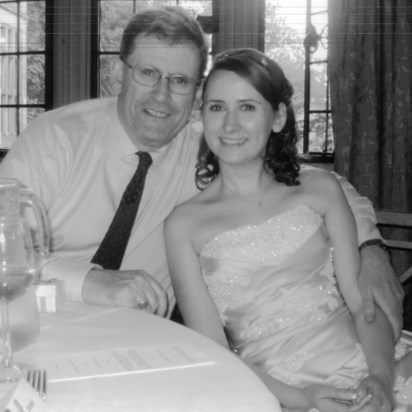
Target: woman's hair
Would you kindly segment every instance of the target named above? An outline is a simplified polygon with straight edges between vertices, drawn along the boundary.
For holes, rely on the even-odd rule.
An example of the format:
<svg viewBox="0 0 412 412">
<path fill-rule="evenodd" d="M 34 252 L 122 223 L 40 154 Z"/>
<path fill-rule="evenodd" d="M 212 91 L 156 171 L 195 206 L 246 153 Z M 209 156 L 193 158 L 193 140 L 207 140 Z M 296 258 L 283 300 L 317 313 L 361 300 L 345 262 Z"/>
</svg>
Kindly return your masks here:
<svg viewBox="0 0 412 412">
<path fill-rule="evenodd" d="M 205 35 L 199 23 L 187 13 L 184 9 L 174 6 L 166 6 L 144 10 L 134 15 L 129 21 L 125 29 L 122 37 L 119 56 L 121 60 L 125 61 L 129 55 L 133 53 L 135 46 L 135 40 L 139 35 L 148 36 L 154 36 L 171 44 L 193 44 L 198 50 L 200 60 L 199 71 L 199 80 L 202 79 L 206 68 L 208 56 L 208 46 Z"/>
<path fill-rule="evenodd" d="M 264 158 L 265 165 L 273 174 L 276 181 L 284 183 L 289 186 L 299 185 L 298 177 L 300 169 L 296 145 L 297 141 L 296 123 L 291 101 L 294 90 L 278 64 L 257 50 L 249 48 L 227 50 L 216 56 L 211 69 L 205 81 L 203 88 L 203 97 L 210 79 L 214 73 L 220 70 L 231 71 L 244 79 L 254 87 L 271 105 L 274 111 L 278 111 L 280 102 L 286 105 L 287 113 L 287 118 L 283 129 L 279 132 L 271 132 L 266 147 Z M 202 189 L 210 183 L 219 172 L 219 166 L 218 159 L 208 146 L 203 135 L 201 141 L 198 156 L 198 163 L 196 167 L 196 184 L 198 188 Z"/>
</svg>

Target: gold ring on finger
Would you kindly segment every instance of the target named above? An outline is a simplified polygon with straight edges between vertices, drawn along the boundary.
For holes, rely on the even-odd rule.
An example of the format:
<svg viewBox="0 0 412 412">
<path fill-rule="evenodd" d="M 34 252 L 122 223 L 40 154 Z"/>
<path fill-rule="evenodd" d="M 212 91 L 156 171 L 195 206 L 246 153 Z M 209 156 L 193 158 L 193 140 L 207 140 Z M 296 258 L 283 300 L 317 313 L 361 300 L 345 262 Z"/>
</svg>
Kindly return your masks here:
<svg viewBox="0 0 412 412">
<path fill-rule="evenodd" d="M 137 305 L 140 310 L 143 310 L 147 308 L 148 306 L 148 302 L 146 301 L 139 301 Z"/>
</svg>

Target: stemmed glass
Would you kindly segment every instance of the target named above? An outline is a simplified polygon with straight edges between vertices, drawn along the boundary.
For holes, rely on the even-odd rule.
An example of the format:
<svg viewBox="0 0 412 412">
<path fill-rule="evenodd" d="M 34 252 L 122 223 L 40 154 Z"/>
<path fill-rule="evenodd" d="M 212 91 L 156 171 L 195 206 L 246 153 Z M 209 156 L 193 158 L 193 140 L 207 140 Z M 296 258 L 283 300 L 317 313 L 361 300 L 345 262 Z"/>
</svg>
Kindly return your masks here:
<svg viewBox="0 0 412 412">
<path fill-rule="evenodd" d="M 11 344 L 9 317 L 9 302 L 24 294 L 27 289 L 33 282 L 36 270 L 35 256 L 32 241 L 31 234 L 27 226 L 17 213 L 15 216 L 0 216 L 0 303 L 2 327 L 1 328 L 1 337 L 3 353 L 3 357 L 0 364 L 0 382 L 12 382 L 17 380 L 24 375 L 26 368 L 18 364 L 14 360 Z"/>
</svg>

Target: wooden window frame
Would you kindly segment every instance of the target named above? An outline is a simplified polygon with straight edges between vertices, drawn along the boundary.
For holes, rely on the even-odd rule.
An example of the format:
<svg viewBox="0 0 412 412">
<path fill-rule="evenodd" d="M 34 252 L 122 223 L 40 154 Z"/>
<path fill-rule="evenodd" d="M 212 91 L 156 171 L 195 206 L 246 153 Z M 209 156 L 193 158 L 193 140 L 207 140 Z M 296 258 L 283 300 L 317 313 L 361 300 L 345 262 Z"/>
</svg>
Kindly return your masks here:
<svg viewBox="0 0 412 412">
<path fill-rule="evenodd" d="M 21 21 L 20 17 L 21 13 L 21 3 L 32 3 L 43 0 L 7 0 L 0 3 L 0 6 L 6 6 L 10 4 L 16 5 L 17 22 L 16 31 L 16 46 L 15 50 L 9 51 L 4 51 L 0 50 L 0 56 L 16 56 L 16 67 L 20 68 L 20 61 L 24 56 L 35 55 L 44 55 L 45 78 L 44 103 L 21 103 L 21 97 L 20 90 L 21 79 L 18 71 L 16 75 L 16 103 L 0 103 L 0 109 L 16 109 L 15 127 L 17 137 L 20 133 L 20 109 L 27 108 L 39 108 L 45 111 L 49 110 L 53 108 L 53 88 L 47 85 L 53 84 L 53 69 L 52 65 L 53 59 L 53 31 L 54 27 L 53 14 L 53 8 L 54 0 L 45 0 L 45 40 L 44 50 L 21 50 L 21 43 L 20 38 L 21 32 L 20 28 Z M 0 148 L 0 159 L 4 157 L 8 150 L 5 148 Z"/>
</svg>

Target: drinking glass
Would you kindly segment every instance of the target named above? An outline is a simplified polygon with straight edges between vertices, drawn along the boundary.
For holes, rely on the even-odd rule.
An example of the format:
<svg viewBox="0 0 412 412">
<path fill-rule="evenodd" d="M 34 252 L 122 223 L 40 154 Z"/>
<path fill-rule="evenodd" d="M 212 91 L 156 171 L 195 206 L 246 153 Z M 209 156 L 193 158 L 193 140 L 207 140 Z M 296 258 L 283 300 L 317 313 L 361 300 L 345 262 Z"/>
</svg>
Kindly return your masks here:
<svg viewBox="0 0 412 412">
<path fill-rule="evenodd" d="M 24 375 L 27 368 L 15 362 L 11 345 L 11 341 L 9 319 L 9 302 L 24 294 L 27 289 L 33 282 L 36 270 L 36 261 L 32 241 L 31 233 L 28 227 L 21 218 L 17 216 L 4 218 L 0 217 L 0 304 L 2 325 L 1 330 L 1 337 L 3 353 L 3 357 L 0 364 L 0 382 L 12 382 L 18 380 Z"/>
</svg>

